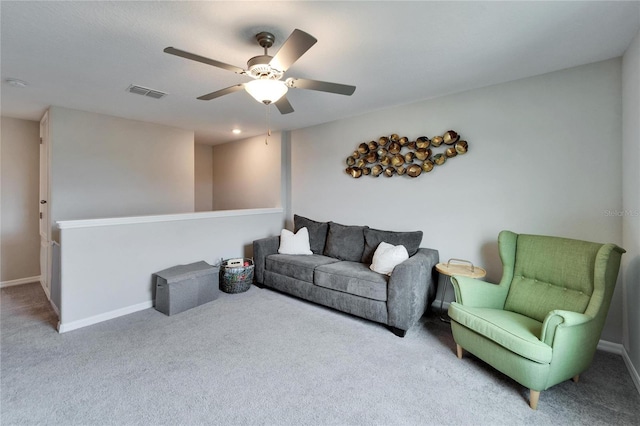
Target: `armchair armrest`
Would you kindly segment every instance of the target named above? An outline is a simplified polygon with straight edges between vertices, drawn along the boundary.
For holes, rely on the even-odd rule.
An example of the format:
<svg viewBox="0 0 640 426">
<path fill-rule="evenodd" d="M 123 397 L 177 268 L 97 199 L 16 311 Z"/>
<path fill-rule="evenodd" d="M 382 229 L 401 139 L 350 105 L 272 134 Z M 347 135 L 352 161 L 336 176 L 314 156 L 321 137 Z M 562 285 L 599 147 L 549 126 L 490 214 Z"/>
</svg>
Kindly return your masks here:
<svg viewBox="0 0 640 426">
<path fill-rule="evenodd" d="M 264 273 L 266 261 L 266 257 L 269 255 L 278 253 L 279 243 L 279 236 L 274 236 L 256 240 L 253 243 L 254 269 L 256 283 L 260 284 L 264 284 Z"/>
<path fill-rule="evenodd" d="M 590 365 L 597 348 L 602 325 L 596 318 L 585 314 L 561 310 L 554 310 L 547 314 L 543 322 L 540 340 L 552 347 L 553 355 L 548 381 L 550 383 L 557 383 L 579 374 Z"/>
<path fill-rule="evenodd" d="M 554 340 L 557 330 L 561 327 L 572 327 L 588 323 L 593 320 L 593 318 L 584 314 L 576 312 L 563 310 L 555 310 L 548 313 L 545 318 L 542 326 L 540 340 L 550 346 L 554 346 Z"/>
<path fill-rule="evenodd" d="M 436 283 L 432 273 L 439 260 L 439 254 L 437 250 L 424 248 L 420 248 L 418 252 L 402 263 L 396 266 L 389 278 L 387 299 L 388 319 L 388 325 L 406 331 L 423 315 L 430 302 L 435 296 Z"/>
<path fill-rule="evenodd" d="M 452 276 L 451 281 L 455 291 L 455 296 L 456 302 L 466 306 L 475 307 L 480 307 L 498 309 L 503 309 L 508 292 L 508 287 L 487 282 L 478 279 L 461 276 Z"/>
</svg>

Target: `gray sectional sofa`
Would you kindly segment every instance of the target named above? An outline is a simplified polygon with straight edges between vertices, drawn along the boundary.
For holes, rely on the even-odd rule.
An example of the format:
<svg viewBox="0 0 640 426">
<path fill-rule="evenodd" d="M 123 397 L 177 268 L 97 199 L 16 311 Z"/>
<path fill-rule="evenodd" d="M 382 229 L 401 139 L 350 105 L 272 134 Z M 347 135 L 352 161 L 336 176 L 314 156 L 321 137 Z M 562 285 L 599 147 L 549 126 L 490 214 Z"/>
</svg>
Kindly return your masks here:
<svg viewBox="0 0 640 426">
<path fill-rule="evenodd" d="M 267 287 L 354 315 L 387 325 L 397 335 L 403 338 L 408 329 L 424 314 L 435 298 L 437 280 L 434 266 L 440 261 L 437 249 L 419 248 L 422 238 L 422 232 L 396 232 L 376 230 L 365 226 L 347 226 L 332 222 L 318 222 L 295 214 L 294 219 L 294 233 L 305 226 L 308 230 L 312 255 L 300 255 L 278 254 L 279 236 L 264 238 L 253 242 L 256 284 L 261 287 Z M 369 267 L 378 244 L 384 242 L 395 245 L 404 245 L 410 258 L 395 267 L 389 276 L 372 271 Z"/>
</svg>

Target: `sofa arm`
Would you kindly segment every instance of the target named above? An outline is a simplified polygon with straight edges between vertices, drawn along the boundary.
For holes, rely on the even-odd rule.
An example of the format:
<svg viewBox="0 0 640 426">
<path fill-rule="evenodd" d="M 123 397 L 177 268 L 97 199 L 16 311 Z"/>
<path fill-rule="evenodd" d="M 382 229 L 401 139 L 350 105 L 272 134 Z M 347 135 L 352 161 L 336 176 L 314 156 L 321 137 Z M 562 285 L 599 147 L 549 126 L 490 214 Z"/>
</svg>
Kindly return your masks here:
<svg viewBox="0 0 640 426">
<path fill-rule="evenodd" d="M 256 240 L 253 243 L 254 268 L 255 282 L 262 285 L 264 282 L 264 273 L 266 262 L 266 257 L 269 255 L 278 253 L 279 243 L 279 236 L 274 236 Z"/>
<path fill-rule="evenodd" d="M 388 284 L 387 306 L 388 314 L 388 325 L 395 328 L 406 331 L 422 316 L 435 297 L 436 285 L 434 274 L 434 267 L 439 261 L 439 252 L 433 249 L 420 248 L 417 253 L 402 263 L 396 266 L 390 276 Z"/>
</svg>

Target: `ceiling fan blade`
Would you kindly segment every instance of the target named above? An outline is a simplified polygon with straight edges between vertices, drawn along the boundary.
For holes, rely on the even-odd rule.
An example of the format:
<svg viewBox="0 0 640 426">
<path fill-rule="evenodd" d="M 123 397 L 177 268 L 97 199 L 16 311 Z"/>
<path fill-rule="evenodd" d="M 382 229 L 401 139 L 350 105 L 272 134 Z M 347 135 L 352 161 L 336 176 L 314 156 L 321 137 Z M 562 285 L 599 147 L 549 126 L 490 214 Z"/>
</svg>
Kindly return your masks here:
<svg viewBox="0 0 640 426">
<path fill-rule="evenodd" d="M 171 47 L 164 48 L 164 52 L 181 57 L 217 67 L 234 72 L 239 74 L 243 74 L 246 72 L 241 68 L 218 61 L 195 54 Z"/>
<path fill-rule="evenodd" d="M 241 84 L 236 85 L 232 86 L 223 89 L 203 95 L 197 98 L 197 99 L 202 100 L 210 100 L 229 94 L 243 89 L 245 85 Z"/>
<path fill-rule="evenodd" d="M 279 51 L 274 55 L 269 64 L 272 67 L 280 71 L 285 71 L 296 61 L 310 48 L 317 42 L 317 39 L 305 32 L 298 29 L 295 29 L 281 47 Z"/>
<path fill-rule="evenodd" d="M 275 104 L 281 114 L 288 114 L 294 112 L 294 110 L 287 98 L 286 96 L 282 96 L 279 100 L 275 102 Z"/>
<path fill-rule="evenodd" d="M 288 80 L 290 87 L 303 89 L 320 91 L 344 95 L 351 96 L 355 91 L 356 87 L 354 86 L 335 83 L 314 80 L 299 78 L 290 78 Z"/>
</svg>

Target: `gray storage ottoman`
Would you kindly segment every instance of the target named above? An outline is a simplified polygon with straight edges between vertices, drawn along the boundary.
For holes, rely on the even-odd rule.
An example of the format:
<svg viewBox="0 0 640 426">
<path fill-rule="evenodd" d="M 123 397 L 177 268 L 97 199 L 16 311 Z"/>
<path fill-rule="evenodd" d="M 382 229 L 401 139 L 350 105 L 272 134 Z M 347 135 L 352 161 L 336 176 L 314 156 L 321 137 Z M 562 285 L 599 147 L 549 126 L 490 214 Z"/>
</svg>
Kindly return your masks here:
<svg viewBox="0 0 640 426">
<path fill-rule="evenodd" d="M 167 315 L 173 315 L 216 299 L 219 294 L 219 268 L 212 266 L 203 261 L 194 263 L 175 266 L 156 273 L 156 288 L 155 309 Z"/>
</svg>

